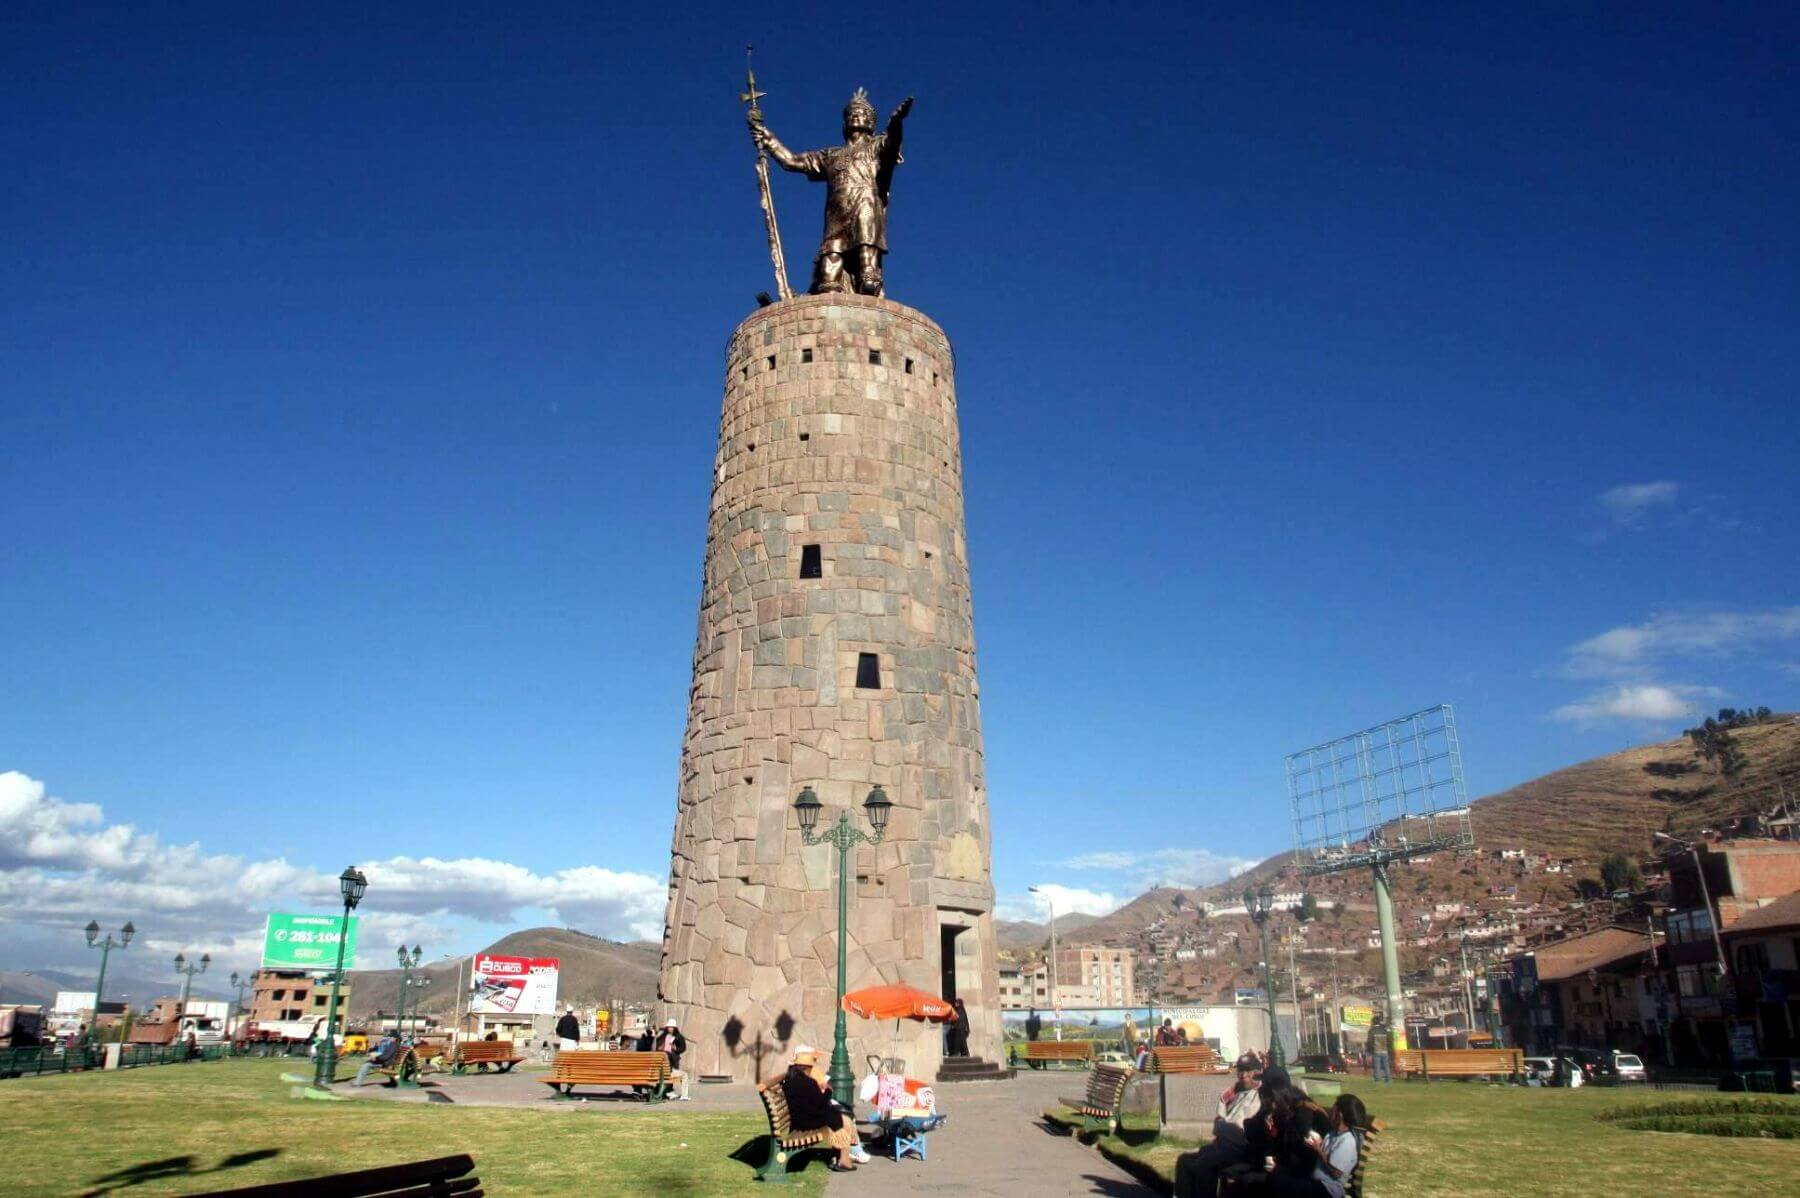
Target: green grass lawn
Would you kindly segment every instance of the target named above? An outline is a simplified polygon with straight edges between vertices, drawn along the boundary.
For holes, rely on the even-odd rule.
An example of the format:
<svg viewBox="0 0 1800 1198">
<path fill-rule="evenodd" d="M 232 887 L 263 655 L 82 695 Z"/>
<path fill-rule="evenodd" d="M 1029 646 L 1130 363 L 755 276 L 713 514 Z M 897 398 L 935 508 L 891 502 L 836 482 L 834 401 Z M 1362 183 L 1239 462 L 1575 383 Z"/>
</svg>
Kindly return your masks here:
<svg viewBox="0 0 1800 1198">
<path fill-rule="evenodd" d="M 696 1113 L 682 1103 L 631 1111 L 529 1110 L 363 1100 L 324 1102 L 295 1099 L 280 1073 L 307 1071 L 304 1060 L 239 1060 L 0 1081 L 0 1120 L 7 1156 L 1 1191 L 11 1196 L 120 1192 L 124 1195 L 189 1194 L 469 1152 L 488 1193 L 499 1196 L 729 1194 L 756 1190 L 752 1166 L 730 1156 L 768 1128 L 761 1113 Z M 827 1173 L 822 1157 L 813 1156 L 788 1191 L 818 1195 Z"/>
<path fill-rule="evenodd" d="M 1365 1177 L 1367 1198 L 1413 1198 L 1480 1195 L 1634 1198 L 1638 1196 L 1800 1196 L 1800 1141 L 1630 1130 L 1594 1117 L 1608 1108 L 1686 1103 L 1709 1095 L 1630 1088 L 1545 1089 L 1479 1086 L 1457 1082 L 1374 1084 L 1346 1082 L 1344 1091 L 1357 1094 L 1387 1127 Z M 1153 1117 L 1129 1120 L 1120 1137 L 1101 1137 L 1104 1151 L 1140 1161 L 1172 1180 L 1176 1158 L 1195 1145 L 1156 1138 Z M 1800 1098 L 1781 1099 L 1800 1120 Z"/>
</svg>

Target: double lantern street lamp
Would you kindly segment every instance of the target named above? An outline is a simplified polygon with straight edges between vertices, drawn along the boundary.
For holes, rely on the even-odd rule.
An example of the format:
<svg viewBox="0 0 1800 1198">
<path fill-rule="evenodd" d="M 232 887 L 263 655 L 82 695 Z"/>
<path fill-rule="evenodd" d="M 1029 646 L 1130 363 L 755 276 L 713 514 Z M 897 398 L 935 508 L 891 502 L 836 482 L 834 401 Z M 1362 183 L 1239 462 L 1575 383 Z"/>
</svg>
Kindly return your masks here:
<svg viewBox="0 0 1800 1198">
<path fill-rule="evenodd" d="M 229 979 L 229 983 L 236 991 L 237 995 L 233 1023 L 245 1014 L 244 1001 L 244 991 L 252 987 L 254 983 L 254 977 L 242 977 L 234 970 Z M 231 1033 L 228 1027 L 228 1035 Z"/>
<path fill-rule="evenodd" d="M 400 986 L 399 1006 L 396 1018 L 396 1035 L 405 1040 L 404 1021 L 408 987 L 422 987 L 430 984 L 431 980 L 428 976 L 412 977 L 411 972 L 419 966 L 422 956 L 422 946 L 415 945 L 409 952 L 403 944 L 397 949 L 397 961 L 402 974 Z"/>
<path fill-rule="evenodd" d="M 849 809 L 843 810 L 834 824 L 821 834 L 813 834 L 822 805 L 810 786 L 804 787 L 792 805 L 798 816 L 804 845 L 832 844 L 838 849 L 837 1001 L 833 1048 L 829 1071 L 830 1086 L 836 1100 L 848 1109 L 854 1102 L 854 1081 L 847 1048 L 847 1031 L 843 1000 L 846 992 L 849 853 L 857 843 L 879 844 L 883 839 L 892 803 L 880 786 L 875 785 L 862 803 L 873 833 L 864 833 L 853 826 Z"/>
<path fill-rule="evenodd" d="M 348 921 L 353 910 L 361 900 L 367 888 L 367 880 L 360 870 L 351 865 L 338 877 L 344 907 L 340 929 L 336 968 L 332 975 L 332 986 L 323 1038 L 316 1053 L 314 1087 L 325 1088 L 334 1080 L 337 1054 L 335 1041 L 340 982 L 342 978 L 345 950 L 348 938 Z"/>
<path fill-rule="evenodd" d="M 1266 994 L 1270 1021 L 1270 1039 L 1269 1062 L 1272 1066 L 1285 1068 L 1285 1055 L 1277 1020 L 1267 925 L 1274 903 L 1274 891 L 1271 884 L 1265 883 L 1254 891 L 1246 890 L 1243 896 L 1246 908 L 1260 932 Z"/>
<path fill-rule="evenodd" d="M 174 959 L 175 972 L 184 976 L 184 982 L 181 1001 L 177 1011 L 177 1030 L 178 1034 L 180 1020 L 186 1016 L 191 988 L 194 975 L 205 972 L 210 964 L 210 955 L 205 952 L 196 964 L 189 964 L 184 955 L 178 952 Z"/>
<path fill-rule="evenodd" d="M 109 955 L 115 949 L 126 949 L 137 931 L 129 920 L 120 929 L 118 941 L 109 931 L 103 940 L 99 940 L 100 927 L 97 921 L 91 920 L 84 930 L 88 947 L 101 949 L 102 957 L 96 986 L 94 1011 L 89 1026 L 90 1037 L 97 1033 L 99 1014 L 103 997 L 106 968 Z"/>
</svg>

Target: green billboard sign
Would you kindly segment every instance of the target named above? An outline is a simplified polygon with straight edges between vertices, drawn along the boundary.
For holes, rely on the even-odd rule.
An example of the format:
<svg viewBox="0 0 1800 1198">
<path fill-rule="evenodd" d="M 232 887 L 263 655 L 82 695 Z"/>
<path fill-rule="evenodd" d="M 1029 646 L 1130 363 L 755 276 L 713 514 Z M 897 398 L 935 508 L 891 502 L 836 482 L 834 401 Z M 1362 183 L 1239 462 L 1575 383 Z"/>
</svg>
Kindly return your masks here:
<svg viewBox="0 0 1800 1198">
<path fill-rule="evenodd" d="M 267 917 L 262 962 L 264 968 L 330 972 L 337 967 L 340 934 L 345 922 L 340 914 L 327 916 L 273 913 Z M 347 970 L 355 965 L 357 926 L 356 916 L 349 916 L 343 963 Z"/>
</svg>

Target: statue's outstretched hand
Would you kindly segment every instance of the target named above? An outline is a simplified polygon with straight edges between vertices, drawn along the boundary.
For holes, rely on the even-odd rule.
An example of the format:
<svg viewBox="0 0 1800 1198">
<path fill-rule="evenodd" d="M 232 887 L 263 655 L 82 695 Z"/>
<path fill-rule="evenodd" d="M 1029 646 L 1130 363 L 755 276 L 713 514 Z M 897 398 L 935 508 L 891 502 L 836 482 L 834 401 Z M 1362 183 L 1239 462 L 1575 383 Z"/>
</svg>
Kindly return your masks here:
<svg viewBox="0 0 1800 1198">
<path fill-rule="evenodd" d="M 913 107 L 914 97 L 909 96 L 896 107 L 890 118 L 890 124 L 902 122 Z"/>
</svg>

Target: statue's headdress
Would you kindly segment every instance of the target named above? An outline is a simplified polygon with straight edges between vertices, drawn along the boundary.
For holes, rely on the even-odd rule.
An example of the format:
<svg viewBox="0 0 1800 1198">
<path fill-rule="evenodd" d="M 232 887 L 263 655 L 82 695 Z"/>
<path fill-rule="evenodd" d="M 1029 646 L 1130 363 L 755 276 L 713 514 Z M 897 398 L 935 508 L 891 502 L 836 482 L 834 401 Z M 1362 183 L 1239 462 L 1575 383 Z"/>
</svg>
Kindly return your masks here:
<svg viewBox="0 0 1800 1198">
<path fill-rule="evenodd" d="M 864 88 L 859 87 L 844 109 L 843 118 L 845 129 L 862 128 L 871 132 L 875 129 L 876 114 Z"/>
</svg>

